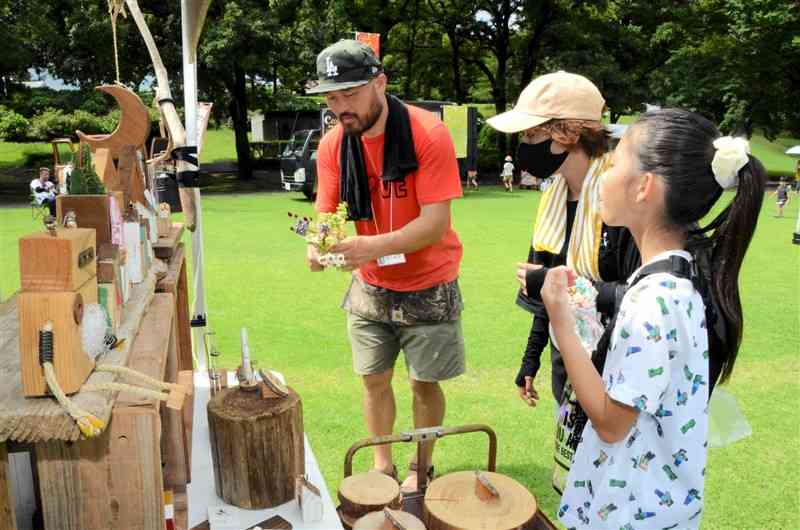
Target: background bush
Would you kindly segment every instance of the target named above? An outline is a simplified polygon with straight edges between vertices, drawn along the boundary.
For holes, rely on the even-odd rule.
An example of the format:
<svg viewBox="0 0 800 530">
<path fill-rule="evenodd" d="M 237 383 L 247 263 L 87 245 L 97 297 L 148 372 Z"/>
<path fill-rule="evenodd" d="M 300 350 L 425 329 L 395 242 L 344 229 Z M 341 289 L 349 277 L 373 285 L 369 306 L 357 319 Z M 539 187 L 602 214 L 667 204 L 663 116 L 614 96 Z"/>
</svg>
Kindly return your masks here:
<svg viewBox="0 0 800 530">
<path fill-rule="evenodd" d="M 28 138 L 30 123 L 25 117 L 15 111 L 0 107 L 0 140 L 16 142 L 23 141 Z"/>
</svg>

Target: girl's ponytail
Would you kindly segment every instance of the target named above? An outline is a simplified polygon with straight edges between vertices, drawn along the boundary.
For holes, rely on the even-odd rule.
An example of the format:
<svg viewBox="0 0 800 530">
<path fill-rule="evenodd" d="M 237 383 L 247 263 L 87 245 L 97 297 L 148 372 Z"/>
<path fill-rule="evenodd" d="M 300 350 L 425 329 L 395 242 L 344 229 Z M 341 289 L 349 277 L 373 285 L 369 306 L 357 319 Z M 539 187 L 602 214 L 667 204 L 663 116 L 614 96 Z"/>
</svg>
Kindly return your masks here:
<svg viewBox="0 0 800 530">
<path fill-rule="evenodd" d="M 755 231 L 764 195 L 766 176 L 765 168 L 757 158 L 749 156 L 749 162 L 738 171 L 738 187 L 733 201 L 712 224 L 720 223 L 713 234 L 712 268 L 712 295 L 725 322 L 725 346 L 727 350 L 723 364 L 720 382 L 725 382 L 731 375 L 742 337 L 743 317 L 738 282 L 738 277 L 745 254 Z"/>
</svg>

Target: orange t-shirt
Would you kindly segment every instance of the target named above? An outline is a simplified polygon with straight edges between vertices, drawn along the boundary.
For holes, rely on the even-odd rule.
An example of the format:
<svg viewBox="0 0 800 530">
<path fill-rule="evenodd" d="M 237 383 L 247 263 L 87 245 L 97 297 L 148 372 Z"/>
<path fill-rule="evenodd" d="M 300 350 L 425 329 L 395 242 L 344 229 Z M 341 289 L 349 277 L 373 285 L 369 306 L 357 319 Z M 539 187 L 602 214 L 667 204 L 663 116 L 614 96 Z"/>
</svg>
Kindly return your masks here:
<svg viewBox="0 0 800 530">
<path fill-rule="evenodd" d="M 407 105 L 419 169 L 405 176 L 404 180 L 385 182 L 380 179 L 383 167 L 384 134 L 370 138 L 361 137 L 372 202 L 373 219 L 355 222 L 358 235 L 384 234 L 401 228 L 419 216 L 422 205 L 446 201 L 463 196 L 454 146 L 446 126 L 430 112 Z M 461 242 L 451 225 L 439 242 L 405 256 L 406 263 L 381 267 L 374 261 L 361 266 L 359 270 L 360 277 L 368 283 L 396 291 L 417 291 L 457 279 L 463 250 Z M 340 123 L 325 135 L 319 145 L 317 162 L 318 184 L 316 208 L 319 212 L 334 212 L 340 200 L 340 152 L 343 130 Z"/>
</svg>

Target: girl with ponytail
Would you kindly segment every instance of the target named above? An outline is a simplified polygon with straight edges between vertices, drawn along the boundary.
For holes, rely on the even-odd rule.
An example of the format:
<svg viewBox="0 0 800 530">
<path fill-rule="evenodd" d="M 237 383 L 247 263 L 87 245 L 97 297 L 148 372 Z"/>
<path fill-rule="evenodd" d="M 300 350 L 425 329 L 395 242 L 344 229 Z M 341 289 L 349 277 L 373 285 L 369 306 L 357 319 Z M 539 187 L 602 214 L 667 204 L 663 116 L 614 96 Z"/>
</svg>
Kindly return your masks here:
<svg viewBox="0 0 800 530">
<path fill-rule="evenodd" d="M 738 287 L 738 273 L 754 232 L 764 193 L 765 169 L 750 153 L 746 140 L 722 136 L 711 122 L 696 114 L 674 108 L 645 113 L 626 134 L 614 154 L 614 167 L 607 172 L 600 189 L 602 218 L 607 225 L 628 227 L 641 253 L 643 266 L 631 275 L 619 311 L 593 357 L 585 351 L 575 333 L 574 317 L 569 307 L 568 290 L 575 273 L 564 266 L 549 270 L 541 294 L 576 397 L 589 418 L 563 493 L 559 517 L 567 527 L 600 529 L 699 528 L 703 506 L 709 395 L 715 382 L 730 379 L 742 337 L 743 319 Z M 737 188 L 732 202 L 704 228 L 699 224 L 728 188 Z"/>
</svg>

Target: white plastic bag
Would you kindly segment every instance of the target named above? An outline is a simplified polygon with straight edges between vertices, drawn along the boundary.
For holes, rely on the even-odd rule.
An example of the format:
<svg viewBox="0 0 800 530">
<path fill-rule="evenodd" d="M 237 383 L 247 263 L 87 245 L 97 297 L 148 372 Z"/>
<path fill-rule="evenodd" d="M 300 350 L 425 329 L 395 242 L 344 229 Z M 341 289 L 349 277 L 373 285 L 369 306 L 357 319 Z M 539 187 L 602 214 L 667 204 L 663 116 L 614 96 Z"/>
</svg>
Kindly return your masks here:
<svg viewBox="0 0 800 530">
<path fill-rule="evenodd" d="M 752 428 L 743 414 L 735 397 L 730 393 L 718 385 L 714 389 L 709 404 L 709 421 L 708 442 L 709 448 L 719 448 L 727 446 L 752 435 Z"/>
</svg>

